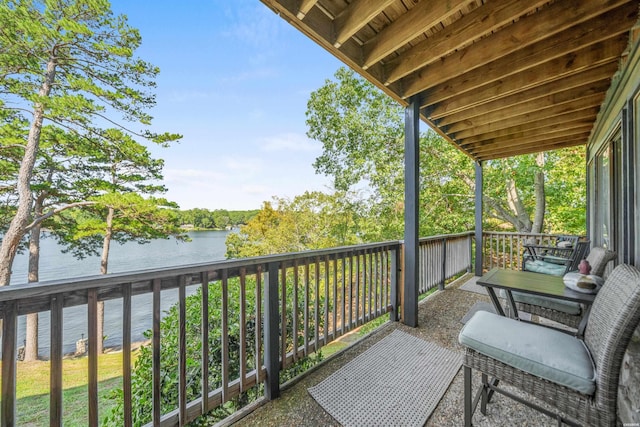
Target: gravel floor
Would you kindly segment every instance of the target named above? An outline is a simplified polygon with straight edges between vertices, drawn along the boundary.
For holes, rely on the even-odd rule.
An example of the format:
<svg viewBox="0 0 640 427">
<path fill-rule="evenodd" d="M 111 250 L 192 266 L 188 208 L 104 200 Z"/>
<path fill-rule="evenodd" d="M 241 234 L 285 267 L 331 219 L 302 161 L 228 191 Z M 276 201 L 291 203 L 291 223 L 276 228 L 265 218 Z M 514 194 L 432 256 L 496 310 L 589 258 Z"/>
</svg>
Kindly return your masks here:
<svg viewBox="0 0 640 427">
<path fill-rule="evenodd" d="M 419 308 L 419 328 L 410 328 L 398 322 L 385 324 L 374 333 L 346 350 L 328 359 L 317 369 L 283 391 L 281 397 L 259 407 L 233 424 L 239 426 L 340 426 L 337 422 L 323 410 L 307 392 L 307 388 L 317 384 L 348 362 L 394 330 L 398 329 L 439 345 L 462 353 L 462 347 L 458 344 L 457 337 L 462 325 L 460 321 L 472 305 L 478 301 L 489 301 L 489 297 L 458 288 L 472 276 L 468 275 L 449 285 L 445 291 L 438 292 L 421 302 Z M 474 415 L 474 426 L 557 426 L 554 420 L 496 393 L 489 404 L 487 416 L 483 416 L 478 409 Z M 438 406 L 426 422 L 425 426 L 459 426 L 463 424 L 463 373 L 461 368 Z M 479 374 L 474 380 L 474 385 L 479 383 Z"/>
</svg>

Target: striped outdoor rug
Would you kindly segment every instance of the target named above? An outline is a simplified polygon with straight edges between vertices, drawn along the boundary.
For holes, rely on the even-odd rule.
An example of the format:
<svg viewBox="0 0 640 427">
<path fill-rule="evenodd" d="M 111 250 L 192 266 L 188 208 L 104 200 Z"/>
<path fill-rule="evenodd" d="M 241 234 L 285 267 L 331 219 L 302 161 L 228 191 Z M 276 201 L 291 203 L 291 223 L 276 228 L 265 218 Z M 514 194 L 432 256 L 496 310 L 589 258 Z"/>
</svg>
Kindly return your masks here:
<svg viewBox="0 0 640 427">
<path fill-rule="evenodd" d="M 486 290 L 483 286 L 477 285 L 476 282 L 479 277 L 475 276 L 474 276 L 461 286 L 460 287 L 459 289 L 467 291 L 481 294 L 485 295 L 489 295 L 488 294 Z"/>
<path fill-rule="evenodd" d="M 462 355 L 430 343 L 398 330 L 397 329 L 317 385 L 308 389 L 312 397 L 332 416 L 345 427 L 394 425 L 403 426 L 422 426 L 435 408 L 461 366 Z"/>
</svg>

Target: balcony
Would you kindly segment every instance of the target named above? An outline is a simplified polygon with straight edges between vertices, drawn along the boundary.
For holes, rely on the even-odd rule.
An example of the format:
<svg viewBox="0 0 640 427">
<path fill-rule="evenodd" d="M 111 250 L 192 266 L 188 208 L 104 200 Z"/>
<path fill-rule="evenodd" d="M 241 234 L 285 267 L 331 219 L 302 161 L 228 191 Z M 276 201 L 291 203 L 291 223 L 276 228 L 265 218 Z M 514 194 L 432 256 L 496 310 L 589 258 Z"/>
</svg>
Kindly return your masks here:
<svg viewBox="0 0 640 427">
<path fill-rule="evenodd" d="M 21 363 L 16 361 L 18 316 L 36 312 L 50 317 L 49 421 L 51 425 L 66 424 L 64 363 L 64 311 L 73 306 L 85 307 L 88 332 L 86 419 L 86 425 L 101 425 L 107 415 L 101 395 L 98 347 L 97 302 L 108 301 L 122 312 L 122 361 L 120 411 L 114 416 L 116 425 L 150 424 L 157 425 L 183 425 L 230 402 L 242 407 L 258 396 L 258 400 L 226 420 L 230 423 L 254 409 L 241 423 L 297 424 L 313 420 L 322 425 L 335 423 L 305 391 L 396 328 L 459 353 L 457 337 L 464 314 L 476 301 L 488 301 L 488 296 L 458 289 L 473 276 L 466 273 L 471 270 L 474 241 L 472 232 L 420 239 L 418 294 L 433 293 L 419 304 L 419 328 L 410 328 L 396 321 L 403 301 L 401 265 L 402 243 L 398 241 L 194 265 L 172 268 L 0 288 L 0 312 L 3 322 L 2 351 L 2 425 L 16 425 L 31 409 L 17 398 L 16 387 L 20 379 Z M 485 233 L 482 245 L 486 267 L 518 268 L 524 238 L 533 237 L 521 234 Z M 135 299 L 144 294 L 153 298 L 149 315 L 154 321 L 145 347 L 149 362 L 146 372 L 137 367 L 142 355 L 133 363 L 131 338 L 132 312 L 138 310 Z M 430 419 L 433 425 L 453 422 L 462 417 L 460 372 Z M 362 325 L 372 328 L 373 321 L 387 322 L 357 344 L 328 357 L 316 368 L 300 375 L 300 365 L 313 365 L 321 353 L 357 334 Z M 490 414 L 500 420 L 536 419 L 540 416 L 496 399 Z M 165 291 L 178 289 L 178 301 L 174 310 L 176 322 L 162 320 L 161 302 Z M 142 418 L 138 405 L 147 396 L 147 410 Z M 547 235 L 534 235 L 541 242 Z"/>
<path fill-rule="evenodd" d="M 434 293 L 419 303 L 419 328 L 410 328 L 398 322 L 389 322 L 351 347 L 333 356 L 317 369 L 284 387 L 280 398 L 270 401 L 250 412 L 240 420 L 229 420 L 230 424 L 246 426 L 270 426 L 295 425 L 340 426 L 312 397 L 306 390 L 316 385 L 386 336 L 395 330 L 400 330 L 442 347 L 462 354 L 463 349 L 458 343 L 457 337 L 462 325 L 461 320 L 472 306 L 479 301 L 489 302 L 488 296 L 460 289 L 463 284 L 476 281 L 472 274 L 466 274 L 447 285 L 444 291 Z M 487 416 L 483 416 L 478 410 L 474 416 L 474 426 L 518 425 L 557 426 L 556 421 L 523 405 L 496 394 L 489 405 Z M 448 388 L 442 399 L 427 421 L 426 426 L 454 426 L 463 425 L 463 377 L 461 369 Z M 475 385 L 479 383 L 479 378 L 474 380 Z"/>
</svg>

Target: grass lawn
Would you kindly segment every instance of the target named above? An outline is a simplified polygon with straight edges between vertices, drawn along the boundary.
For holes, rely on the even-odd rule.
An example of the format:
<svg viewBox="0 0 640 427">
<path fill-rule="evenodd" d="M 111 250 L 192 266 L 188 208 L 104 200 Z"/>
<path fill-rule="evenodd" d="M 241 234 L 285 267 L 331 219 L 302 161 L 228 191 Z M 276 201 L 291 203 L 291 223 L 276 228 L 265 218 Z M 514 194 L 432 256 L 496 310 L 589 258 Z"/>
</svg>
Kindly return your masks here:
<svg viewBox="0 0 640 427">
<path fill-rule="evenodd" d="M 50 363 L 46 361 L 17 362 L 17 401 L 16 405 L 17 417 L 17 425 L 26 426 L 41 426 L 49 424 L 49 369 Z M 87 426 L 88 409 L 88 394 L 87 390 L 88 374 L 88 357 L 63 359 L 63 422 L 65 426 Z M 99 417 L 105 415 L 112 405 L 111 401 L 106 398 L 112 390 L 122 388 L 122 353 L 117 353 L 104 354 L 99 357 L 98 368 Z M 132 359 L 136 356 L 137 352 L 133 352 Z"/>
</svg>

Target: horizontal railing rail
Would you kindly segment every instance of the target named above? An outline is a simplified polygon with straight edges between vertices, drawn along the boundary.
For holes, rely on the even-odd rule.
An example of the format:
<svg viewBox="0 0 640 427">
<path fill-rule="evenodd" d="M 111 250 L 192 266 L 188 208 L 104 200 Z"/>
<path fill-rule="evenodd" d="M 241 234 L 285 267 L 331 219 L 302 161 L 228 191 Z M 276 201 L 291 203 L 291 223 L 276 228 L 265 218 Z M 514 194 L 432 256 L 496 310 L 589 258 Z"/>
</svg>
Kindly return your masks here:
<svg viewBox="0 0 640 427">
<path fill-rule="evenodd" d="M 240 406 L 263 394 L 271 399 L 279 395 L 280 383 L 296 375 L 301 366 L 308 366 L 323 347 L 368 322 L 386 315 L 392 320 L 398 320 L 402 241 L 378 243 L 188 265 L 176 267 L 0 287 L 0 317 L 2 321 L 2 363 L 1 416 L 4 425 L 19 425 L 21 409 L 16 397 L 18 316 L 34 313 L 49 315 L 50 425 L 65 424 L 63 401 L 64 380 L 63 373 L 65 318 L 67 310 L 81 308 L 87 327 L 87 411 L 85 424 L 94 426 L 103 423 L 98 391 L 99 385 L 98 322 L 99 302 L 109 302 L 109 309 L 121 312 L 122 360 L 122 393 L 119 412 L 108 413 L 112 424 L 121 425 L 147 424 L 165 426 L 182 425 L 232 400 Z M 472 232 L 420 239 L 420 293 L 424 293 L 471 266 Z M 132 314 L 147 309 L 151 325 L 136 362 L 132 363 Z M 161 306 L 167 293 L 177 291 L 177 303 L 166 313 Z M 150 303 L 142 309 L 138 305 L 138 295 L 148 295 Z M 143 357 L 149 357 L 147 372 L 139 366 Z M 144 410 L 133 406 L 145 400 L 149 402 Z"/>
<path fill-rule="evenodd" d="M 525 244 L 540 245 L 550 245 L 559 236 L 556 234 L 532 233 L 502 232 L 483 232 L 483 269 L 489 270 L 495 267 L 516 270 L 522 269 L 522 260 L 525 249 Z"/>
<path fill-rule="evenodd" d="M 472 260 L 472 250 L 473 232 L 455 234 L 441 235 L 419 239 L 419 283 L 418 294 L 425 293 L 437 286 L 442 290 L 446 281 L 451 278 L 464 271 L 470 271 Z"/>
<path fill-rule="evenodd" d="M 368 244 L 291 253 L 218 261 L 210 263 L 191 264 L 177 267 L 143 270 L 132 272 L 115 273 L 32 283 L 17 284 L 0 288 L 0 303 L 20 299 L 27 299 L 42 298 L 47 306 L 46 298 L 52 295 L 63 293 L 71 293 L 80 289 L 109 288 L 110 292 L 101 295 L 101 300 L 113 299 L 122 297 L 118 292 L 118 286 L 124 283 L 130 283 L 136 287 L 133 294 L 150 292 L 148 288 L 149 283 L 156 278 L 161 280 L 162 290 L 180 287 L 176 279 L 179 276 L 195 278 L 203 271 L 210 271 L 209 280 L 219 280 L 216 275 L 219 270 L 226 270 L 238 276 L 240 268 L 255 268 L 259 265 L 263 266 L 273 262 L 279 262 L 320 257 L 330 254 L 346 254 L 355 250 L 368 250 L 385 247 L 402 245 L 398 240 L 389 242 Z M 86 304 L 86 300 L 77 302 L 73 297 L 64 301 L 65 307 L 77 304 Z M 23 306 L 20 314 L 32 313 L 40 310 Z"/>
<path fill-rule="evenodd" d="M 86 320 L 88 327 L 88 425 L 99 425 L 102 414 L 98 414 L 98 357 L 97 314 L 99 301 L 120 300 L 122 313 L 122 426 L 135 423 L 132 401 L 134 371 L 131 362 L 132 297 L 151 293 L 153 301 L 149 316 L 153 318 L 149 347 L 152 357 L 150 419 L 143 421 L 155 425 L 178 425 L 192 420 L 264 383 L 268 396 L 279 389 L 279 373 L 348 332 L 385 314 L 397 319 L 397 277 L 400 242 L 389 242 L 190 265 L 179 267 L 9 286 L 0 289 L 0 316 L 3 321 L 2 350 L 2 424 L 15 424 L 18 413 L 16 400 L 17 316 L 50 311 L 50 424 L 63 425 L 63 311 L 69 307 L 86 306 Z M 178 338 L 176 356 L 166 357 L 161 339 L 168 333 L 162 323 L 161 300 L 163 291 L 178 289 L 177 309 L 179 322 L 172 326 Z M 187 288 L 200 287 L 198 297 L 199 313 L 197 324 L 187 315 Z M 196 392 L 188 373 L 194 358 L 198 360 L 200 373 Z M 165 395 L 168 388 L 178 397 L 171 408 Z M 178 374 L 166 374 L 170 364 Z M 175 384 L 165 384 L 166 377 L 175 380 Z M 194 354 L 193 348 L 201 348 L 199 354 Z"/>
</svg>

